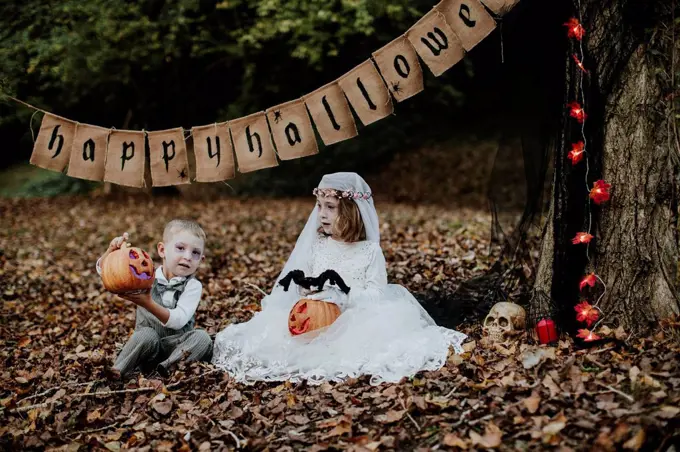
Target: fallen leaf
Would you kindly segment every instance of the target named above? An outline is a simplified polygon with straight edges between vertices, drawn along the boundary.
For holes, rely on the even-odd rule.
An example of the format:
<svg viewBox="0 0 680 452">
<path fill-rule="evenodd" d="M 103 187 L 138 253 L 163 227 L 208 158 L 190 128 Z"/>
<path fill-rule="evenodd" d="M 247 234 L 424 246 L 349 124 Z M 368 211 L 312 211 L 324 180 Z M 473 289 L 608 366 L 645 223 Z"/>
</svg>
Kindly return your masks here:
<svg viewBox="0 0 680 452">
<path fill-rule="evenodd" d="M 127 448 L 138 447 L 140 447 L 145 441 L 145 436 L 143 432 L 136 432 L 127 439 L 126 446 Z"/>
<path fill-rule="evenodd" d="M 452 433 L 447 433 L 444 437 L 443 442 L 446 446 L 455 447 L 466 450 L 468 449 L 468 445 L 466 441 L 462 439 L 457 435 Z"/>
<path fill-rule="evenodd" d="M 522 401 L 524 405 L 529 413 L 534 414 L 538 409 L 540 405 L 541 400 L 540 396 L 536 393 L 533 393 L 531 396 L 526 398 Z"/>
<path fill-rule="evenodd" d="M 555 435 L 565 428 L 567 424 L 567 418 L 562 414 L 560 414 L 553 419 L 553 420 L 542 428 L 542 432 L 546 435 Z"/>
<path fill-rule="evenodd" d="M 634 435 L 627 441 L 623 444 L 623 448 L 627 450 L 632 450 L 636 451 L 642 448 L 646 439 L 646 437 L 644 429 L 640 428 L 635 435 Z"/>
<path fill-rule="evenodd" d="M 117 441 L 112 441 L 104 444 L 105 448 L 109 450 L 109 451 L 116 452 L 120 451 L 121 445 L 121 443 Z"/>
<path fill-rule="evenodd" d="M 388 424 L 400 421 L 404 415 L 406 411 L 404 410 L 391 410 L 384 414 L 379 415 L 375 416 L 376 421 L 384 424 Z"/>
<path fill-rule="evenodd" d="M 285 417 L 288 421 L 298 425 L 305 425 L 309 423 L 310 422 L 309 418 L 303 415 L 292 415 Z"/>
<path fill-rule="evenodd" d="M 676 406 L 670 406 L 666 405 L 661 407 L 654 414 L 659 417 L 666 419 L 671 419 L 677 417 L 680 413 L 680 408 Z"/>
<path fill-rule="evenodd" d="M 162 415 L 167 415 L 172 409 L 173 404 L 172 400 L 168 399 L 160 402 L 154 402 L 152 405 L 153 409 L 157 412 Z"/>
<path fill-rule="evenodd" d="M 476 341 L 471 341 L 464 343 L 462 347 L 465 352 L 471 352 L 475 350 L 476 348 Z"/>
<path fill-rule="evenodd" d="M 342 422 L 333 428 L 330 432 L 325 435 L 324 434 L 324 438 L 328 438 L 336 436 L 339 436 L 344 434 L 347 433 L 351 434 L 352 431 L 351 424 L 347 422 Z"/>
<path fill-rule="evenodd" d="M 100 410 L 94 410 L 88 413 L 86 418 L 88 423 L 91 423 L 101 418 L 101 413 L 98 411 Z"/>
<path fill-rule="evenodd" d="M 527 349 L 522 353 L 521 358 L 524 369 L 530 369 L 536 366 L 543 361 L 547 359 L 555 359 L 555 348 L 550 347 L 546 348 L 542 347 L 538 347 L 533 349 Z"/>
<path fill-rule="evenodd" d="M 542 382 L 542 383 L 545 387 L 549 389 L 550 393 L 550 397 L 553 398 L 557 396 L 561 391 L 560 389 L 554 381 L 549 375 L 546 375 Z"/>
<path fill-rule="evenodd" d="M 472 445 L 476 445 L 478 444 L 483 447 L 490 448 L 495 448 L 500 446 L 502 438 L 502 433 L 500 429 L 494 424 L 491 421 L 485 428 L 484 436 L 479 435 L 473 430 L 470 431 L 470 437 L 472 441 Z"/>
</svg>

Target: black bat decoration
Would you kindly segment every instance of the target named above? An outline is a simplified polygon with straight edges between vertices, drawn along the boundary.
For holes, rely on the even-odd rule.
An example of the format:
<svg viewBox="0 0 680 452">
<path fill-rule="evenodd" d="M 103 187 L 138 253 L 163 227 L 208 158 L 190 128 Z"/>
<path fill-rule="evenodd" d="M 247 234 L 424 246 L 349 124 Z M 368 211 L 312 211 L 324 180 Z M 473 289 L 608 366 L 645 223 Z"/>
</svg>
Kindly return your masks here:
<svg viewBox="0 0 680 452">
<path fill-rule="evenodd" d="M 299 286 L 309 290 L 313 288 L 317 290 L 321 290 L 327 281 L 332 285 L 337 286 L 343 293 L 348 294 L 350 289 L 338 273 L 333 270 L 326 270 L 316 277 L 306 277 L 302 270 L 292 270 L 283 278 L 278 282 L 284 289 L 284 291 L 288 291 L 291 282 L 293 282 Z"/>
</svg>

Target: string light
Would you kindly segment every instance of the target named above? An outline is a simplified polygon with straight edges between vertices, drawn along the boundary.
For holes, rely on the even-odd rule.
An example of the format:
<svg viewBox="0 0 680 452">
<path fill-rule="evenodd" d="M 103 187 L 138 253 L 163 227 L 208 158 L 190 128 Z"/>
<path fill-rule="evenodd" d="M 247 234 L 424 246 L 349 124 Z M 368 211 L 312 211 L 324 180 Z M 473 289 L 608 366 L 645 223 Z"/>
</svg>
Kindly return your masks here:
<svg viewBox="0 0 680 452">
<path fill-rule="evenodd" d="M 583 244 L 588 243 L 595 237 L 589 233 L 585 232 L 578 232 L 574 238 L 572 239 L 572 243 L 575 244 Z"/>
<path fill-rule="evenodd" d="M 568 154 L 568 158 L 572 161 L 572 165 L 575 165 L 583 159 L 585 145 L 584 141 L 580 141 L 572 144 L 572 149 Z"/>
<path fill-rule="evenodd" d="M 569 38 L 573 38 L 581 41 L 585 34 L 585 30 L 578 19 L 572 17 L 569 21 L 564 24 L 568 29 L 567 34 Z"/>
<path fill-rule="evenodd" d="M 574 117 L 581 125 L 586 121 L 587 115 L 584 110 L 580 103 L 573 101 L 566 106 L 570 109 L 570 116 Z"/>
<path fill-rule="evenodd" d="M 574 55 L 573 53 L 572 57 L 578 67 L 585 73 L 589 72 L 585 69 L 585 68 L 582 62 L 575 53 Z"/>
<path fill-rule="evenodd" d="M 585 300 L 575 306 L 577 321 L 586 323 L 588 328 L 594 323 L 596 324 L 591 329 L 579 329 L 577 336 L 587 342 L 595 341 L 601 338 L 594 331 L 604 318 L 603 311 L 597 306 L 606 292 L 606 286 L 600 277 L 594 273 L 590 273 L 582 278 L 579 284 L 579 290 L 583 291 L 586 286 L 593 287 L 599 279 L 605 289 L 593 306 Z M 582 140 L 572 144 L 572 148 L 567 157 L 574 166 L 587 156 L 586 150 L 585 123 L 587 115 L 581 104 L 577 101 L 571 101 L 567 106 L 570 116 L 576 119 L 581 126 L 581 132 Z M 572 54 L 573 61 L 580 71 L 579 78 L 580 97 L 584 104 L 583 75 L 589 73 L 582 62 L 584 58 L 582 40 L 586 32 L 579 19 L 572 18 L 564 24 L 567 28 L 567 38 L 578 40 L 579 44 L 580 55 Z M 586 159 L 586 186 L 589 190 L 589 198 L 598 205 L 610 200 L 609 190 L 612 186 L 603 180 L 594 181 L 592 189 L 588 187 L 588 174 L 589 170 L 588 159 Z M 572 244 L 588 244 L 594 237 L 591 233 L 592 220 L 590 212 L 590 205 L 588 205 L 589 217 L 588 232 L 578 232 L 572 240 Z M 585 254 L 588 259 L 588 247 Z M 579 1 L 579 16 L 581 9 Z"/>
</svg>

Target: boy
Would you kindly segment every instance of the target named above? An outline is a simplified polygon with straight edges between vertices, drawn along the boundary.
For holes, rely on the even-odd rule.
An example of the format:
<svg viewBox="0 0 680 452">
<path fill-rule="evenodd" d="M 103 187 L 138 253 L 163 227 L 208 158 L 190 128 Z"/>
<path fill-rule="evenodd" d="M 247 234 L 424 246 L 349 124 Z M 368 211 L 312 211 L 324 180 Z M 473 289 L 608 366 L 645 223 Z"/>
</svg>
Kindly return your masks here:
<svg viewBox="0 0 680 452">
<path fill-rule="evenodd" d="M 162 260 L 162 266 L 156 269 L 154 282 L 150 292 L 139 294 L 119 294 L 123 298 L 137 304 L 135 331 L 123 348 L 109 372 L 111 378 L 118 379 L 126 375 L 141 365 L 148 367 L 156 366 L 157 371 L 165 377 L 169 376 L 171 366 L 187 354 L 187 360 L 209 360 L 212 349 L 212 340 L 205 330 L 194 328 L 194 315 L 200 301 L 203 286 L 194 276 L 204 258 L 205 233 L 199 224 L 193 221 L 176 219 L 167 223 L 163 235 L 163 241 L 157 244 L 158 253 Z M 100 262 L 110 253 L 120 248 L 129 239 L 126 232 L 122 237 L 117 237 L 112 240 L 108 249 L 97 261 L 97 272 L 101 274 Z"/>
</svg>

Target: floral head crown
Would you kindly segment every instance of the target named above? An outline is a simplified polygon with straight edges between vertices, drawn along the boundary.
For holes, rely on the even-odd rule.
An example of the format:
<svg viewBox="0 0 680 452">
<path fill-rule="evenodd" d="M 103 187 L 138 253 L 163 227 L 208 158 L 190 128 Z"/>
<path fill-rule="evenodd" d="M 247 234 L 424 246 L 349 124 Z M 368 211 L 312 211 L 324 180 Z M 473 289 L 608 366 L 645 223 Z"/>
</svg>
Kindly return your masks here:
<svg viewBox="0 0 680 452">
<path fill-rule="evenodd" d="M 351 190 L 347 190 L 343 191 L 330 188 L 315 188 L 313 191 L 313 195 L 317 197 L 333 197 L 351 199 L 362 199 L 367 200 L 372 197 L 372 192 L 355 192 Z"/>
</svg>

